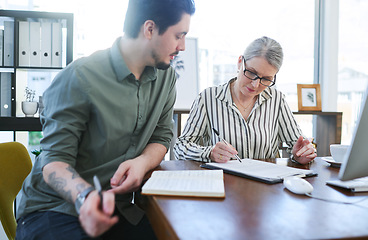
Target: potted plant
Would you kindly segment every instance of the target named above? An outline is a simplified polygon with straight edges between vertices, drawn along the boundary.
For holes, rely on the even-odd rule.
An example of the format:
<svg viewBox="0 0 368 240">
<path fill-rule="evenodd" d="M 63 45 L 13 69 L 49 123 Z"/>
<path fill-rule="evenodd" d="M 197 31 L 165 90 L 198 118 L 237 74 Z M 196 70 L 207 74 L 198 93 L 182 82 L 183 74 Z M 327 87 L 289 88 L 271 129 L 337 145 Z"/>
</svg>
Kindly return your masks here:
<svg viewBox="0 0 368 240">
<path fill-rule="evenodd" d="M 36 91 L 31 89 L 27 87 L 26 86 L 25 93 L 26 101 L 22 101 L 22 110 L 26 117 L 33 117 L 36 112 L 37 112 L 38 108 L 38 102 L 34 102 L 35 92 Z"/>
</svg>

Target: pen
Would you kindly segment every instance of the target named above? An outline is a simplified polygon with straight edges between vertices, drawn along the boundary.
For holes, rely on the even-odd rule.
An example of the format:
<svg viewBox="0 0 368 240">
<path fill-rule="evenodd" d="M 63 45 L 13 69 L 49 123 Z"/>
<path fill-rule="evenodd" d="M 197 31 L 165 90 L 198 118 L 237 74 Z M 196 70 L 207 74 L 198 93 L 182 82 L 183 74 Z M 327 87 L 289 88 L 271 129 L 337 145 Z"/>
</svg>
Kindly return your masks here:
<svg viewBox="0 0 368 240">
<path fill-rule="evenodd" d="M 99 180 L 97 176 L 95 174 L 93 178 L 95 188 L 98 192 L 100 199 L 100 204 L 102 210 L 103 199 L 102 192 L 102 188 Z"/>
<path fill-rule="evenodd" d="M 216 129 L 212 128 L 213 129 L 215 133 L 220 139 L 221 140 L 228 146 L 230 146 L 230 144 L 224 139 L 220 136 L 218 131 Z M 242 162 L 240 158 L 237 154 L 234 154 L 234 155 L 239 162 Z"/>
</svg>

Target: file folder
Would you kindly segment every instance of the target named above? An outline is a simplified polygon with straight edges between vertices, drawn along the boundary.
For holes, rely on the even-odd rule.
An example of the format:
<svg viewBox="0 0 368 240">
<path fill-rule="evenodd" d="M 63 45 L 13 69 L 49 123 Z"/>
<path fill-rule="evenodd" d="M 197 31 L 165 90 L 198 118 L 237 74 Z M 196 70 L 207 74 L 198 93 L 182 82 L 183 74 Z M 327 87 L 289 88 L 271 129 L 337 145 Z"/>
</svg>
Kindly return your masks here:
<svg viewBox="0 0 368 240">
<path fill-rule="evenodd" d="M 51 67 L 51 43 L 52 37 L 51 26 L 51 22 L 41 22 L 41 67 Z"/>
<path fill-rule="evenodd" d="M 0 29 L 0 66 L 3 66 L 3 52 L 4 36 L 4 30 Z"/>
<path fill-rule="evenodd" d="M 19 66 L 30 66 L 30 41 L 29 26 L 29 22 L 25 21 L 20 21 L 19 24 L 19 54 L 18 52 L 19 58 Z"/>
<path fill-rule="evenodd" d="M 51 61 L 52 67 L 62 67 L 62 51 L 61 53 L 62 47 L 62 34 L 61 23 L 52 23 L 52 54 Z"/>
<path fill-rule="evenodd" d="M 14 22 L 12 21 L 4 21 L 4 66 L 9 66 L 13 67 L 14 65 Z"/>
<path fill-rule="evenodd" d="M 11 73 L 7 72 L 2 72 L 0 76 L 0 93 L 1 113 L 1 117 L 10 117 L 11 115 Z"/>
<path fill-rule="evenodd" d="M 41 50 L 40 39 L 40 22 L 30 22 L 30 51 L 30 66 L 37 67 L 39 67 L 41 64 L 41 59 L 40 54 Z"/>
</svg>

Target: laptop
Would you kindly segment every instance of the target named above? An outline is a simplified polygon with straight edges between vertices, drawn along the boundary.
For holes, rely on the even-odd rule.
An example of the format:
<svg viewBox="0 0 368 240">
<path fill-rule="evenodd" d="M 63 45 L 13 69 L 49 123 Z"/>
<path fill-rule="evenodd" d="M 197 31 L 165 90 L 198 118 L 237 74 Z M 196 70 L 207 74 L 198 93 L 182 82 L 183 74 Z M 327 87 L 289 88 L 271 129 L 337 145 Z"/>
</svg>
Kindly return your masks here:
<svg viewBox="0 0 368 240">
<path fill-rule="evenodd" d="M 360 117 L 358 118 L 355 130 L 353 136 L 352 141 L 344 157 L 339 174 L 339 180 L 335 180 L 327 181 L 327 184 L 346 188 L 356 192 L 359 191 L 368 191 L 368 149 L 367 145 L 368 139 L 368 90 L 367 88 L 361 107 Z"/>
</svg>

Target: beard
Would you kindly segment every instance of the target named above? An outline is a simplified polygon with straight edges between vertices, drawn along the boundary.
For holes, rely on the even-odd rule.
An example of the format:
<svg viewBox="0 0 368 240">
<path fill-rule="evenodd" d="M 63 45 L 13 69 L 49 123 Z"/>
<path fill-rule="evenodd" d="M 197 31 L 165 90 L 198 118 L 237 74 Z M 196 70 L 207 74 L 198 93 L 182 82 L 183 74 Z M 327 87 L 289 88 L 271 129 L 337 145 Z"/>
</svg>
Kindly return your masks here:
<svg viewBox="0 0 368 240">
<path fill-rule="evenodd" d="M 152 51 L 152 58 L 154 59 L 155 63 L 155 67 L 162 70 L 165 70 L 169 68 L 171 63 L 171 60 L 170 63 L 166 63 L 162 61 L 159 59 L 159 55 L 154 51 Z"/>
<path fill-rule="evenodd" d="M 165 70 L 169 68 L 170 66 L 171 65 L 164 62 L 157 62 L 156 64 L 156 68 L 163 70 Z"/>
</svg>

